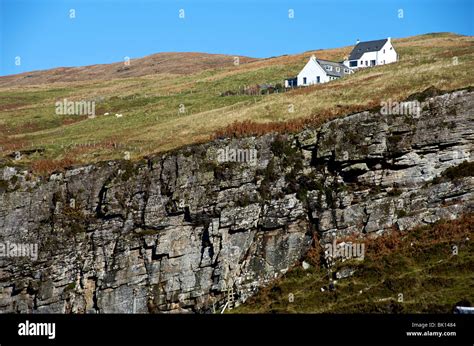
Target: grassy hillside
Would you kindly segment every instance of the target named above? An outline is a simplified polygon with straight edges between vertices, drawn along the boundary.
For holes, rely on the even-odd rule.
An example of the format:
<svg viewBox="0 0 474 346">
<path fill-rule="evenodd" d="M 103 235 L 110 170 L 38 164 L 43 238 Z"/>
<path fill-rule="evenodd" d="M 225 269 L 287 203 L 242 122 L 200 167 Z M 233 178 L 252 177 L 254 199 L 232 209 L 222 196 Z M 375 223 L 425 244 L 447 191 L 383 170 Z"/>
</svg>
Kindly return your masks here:
<svg viewBox="0 0 474 346">
<path fill-rule="evenodd" d="M 241 64 L 201 70 L 191 74 L 185 69 L 179 73 L 168 73 L 162 70 L 150 75 L 111 79 L 107 78 L 64 82 L 56 77 L 57 82 L 27 86 L 3 81 L 6 77 L 0 77 L 0 157 L 7 158 L 17 149 L 24 152 L 17 164 L 33 165 L 37 170 L 50 170 L 63 165 L 121 158 L 127 150 L 133 159 L 149 154 L 170 150 L 184 145 L 209 140 L 217 131 L 239 122 L 303 124 L 301 120 L 310 118 L 312 123 L 318 124 L 332 117 L 379 105 L 382 100 L 397 100 L 432 86 L 446 91 L 473 85 L 474 51 L 474 38 L 444 33 L 392 40 L 400 56 L 399 63 L 363 70 L 341 80 L 279 94 L 257 95 L 219 96 L 226 90 L 237 90 L 243 86 L 264 83 L 282 83 L 284 78 L 296 75 L 312 54 L 324 59 L 341 60 L 348 55 L 352 47 L 309 52 L 303 54 L 250 61 Z M 65 98 L 71 101 L 95 101 L 97 118 L 89 119 L 85 116 L 55 115 L 55 102 Z M 121 113 L 124 117 L 116 118 L 114 113 Z M 178 112 L 183 104 L 185 113 Z M 294 111 L 289 112 L 289 104 Z"/>
<path fill-rule="evenodd" d="M 195 53 L 174 53 L 170 52 L 150 55 L 142 58 L 131 59 L 128 64 L 121 62 L 109 64 L 101 64 L 77 67 L 63 67 L 46 70 L 27 72 L 15 75 L 7 76 L 0 78 L 0 87 L 5 86 L 21 86 L 82 81 L 101 80 L 107 80 L 119 78 L 137 77 L 155 74 L 189 74 L 196 73 L 211 68 L 219 68 L 233 66 L 235 57 L 227 55 L 217 54 Z M 239 62 L 243 64 L 257 59 L 239 56 Z"/>
<path fill-rule="evenodd" d="M 328 272 L 315 265 L 304 271 L 300 266 L 290 271 L 281 279 L 261 290 L 258 294 L 236 309 L 229 311 L 235 313 L 371 313 L 375 312 L 394 313 L 452 313 L 453 306 L 460 301 L 466 301 L 474 305 L 474 247 L 472 239 L 474 228 L 474 215 L 467 215 L 459 219 L 419 228 L 406 233 L 395 232 L 370 241 L 366 241 L 365 257 L 363 261 L 340 264 L 333 269 L 333 274 L 344 266 L 356 269 L 354 276 L 336 281 L 335 290 L 320 291 L 322 286 L 328 288 L 329 280 Z M 291 292 L 294 296 L 294 301 L 290 303 L 288 297 Z M 457 255 L 453 254 L 453 246 L 457 246 Z"/>
</svg>

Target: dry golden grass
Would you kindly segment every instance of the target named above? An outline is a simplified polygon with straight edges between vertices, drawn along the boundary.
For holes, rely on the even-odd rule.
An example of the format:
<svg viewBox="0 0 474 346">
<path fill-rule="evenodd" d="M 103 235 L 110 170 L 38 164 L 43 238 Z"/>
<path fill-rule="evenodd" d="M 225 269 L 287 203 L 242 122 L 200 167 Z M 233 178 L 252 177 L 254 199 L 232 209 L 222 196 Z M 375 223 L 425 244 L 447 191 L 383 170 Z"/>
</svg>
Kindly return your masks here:
<svg viewBox="0 0 474 346">
<path fill-rule="evenodd" d="M 341 60 L 349 53 L 352 47 L 347 47 L 259 60 L 240 65 L 200 71 L 191 75 L 161 74 L 110 80 L 63 82 L 39 85 L 0 87 L 0 142 L 2 156 L 10 155 L 12 147 L 26 149 L 45 148 L 41 158 L 24 156 L 21 163 L 28 164 L 38 159 L 56 159 L 67 155 L 68 148 L 92 141 L 99 142 L 118 141 L 117 149 L 108 150 L 99 149 L 80 153 L 75 157 L 78 163 L 122 158 L 125 150 L 134 158 L 174 149 L 184 145 L 206 141 L 216 136 L 258 134 L 270 131 L 296 131 L 307 125 L 316 126 L 331 118 L 374 107 L 385 99 L 400 100 L 414 93 L 422 91 L 431 86 L 448 91 L 473 85 L 474 41 L 472 37 L 449 34 L 431 34 L 394 40 L 394 45 L 401 57 L 398 63 L 362 70 L 346 78 L 328 83 L 278 94 L 253 96 L 245 95 L 220 97 L 219 93 L 229 90 L 237 90 L 243 86 L 261 83 L 282 83 L 284 78 L 296 75 L 312 54 L 324 59 Z M 72 119 L 54 114 L 54 102 L 64 98 L 71 100 L 96 100 L 97 117 L 93 119 Z M 185 105 L 186 113 L 177 113 L 180 105 Z M 125 114 L 122 118 L 114 118 L 115 113 Z M 453 58 L 457 58 L 458 64 L 453 64 Z M 106 111 L 112 115 L 103 116 Z M 289 111 L 290 104 L 294 112 Z"/>
</svg>

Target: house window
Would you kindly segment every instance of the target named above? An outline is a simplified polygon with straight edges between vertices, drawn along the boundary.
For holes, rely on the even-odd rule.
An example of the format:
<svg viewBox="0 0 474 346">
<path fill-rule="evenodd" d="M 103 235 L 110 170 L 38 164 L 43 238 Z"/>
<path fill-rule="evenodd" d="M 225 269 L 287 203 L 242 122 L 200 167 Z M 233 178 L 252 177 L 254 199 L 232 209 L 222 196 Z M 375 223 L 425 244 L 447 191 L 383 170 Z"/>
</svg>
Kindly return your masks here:
<svg viewBox="0 0 474 346">
<path fill-rule="evenodd" d="M 336 72 L 340 72 L 340 67 L 336 67 Z"/>
<path fill-rule="evenodd" d="M 350 67 L 357 67 L 357 61 L 350 61 Z"/>
<path fill-rule="evenodd" d="M 383 53 L 385 54 L 385 49 L 383 49 Z"/>
<path fill-rule="evenodd" d="M 375 66 L 376 64 L 376 60 L 371 60 L 371 66 Z"/>
<path fill-rule="evenodd" d="M 349 70 L 348 69 L 344 69 L 344 73 L 347 73 L 345 74 L 349 73 Z"/>
<path fill-rule="evenodd" d="M 303 84 L 307 84 L 307 78 L 305 77 L 303 77 Z"/>
<path fill-rule="evenodd" d="M 365 61 L 365 65 L 368 66 L 368 61 Z"/>
<path fill-rule="evenodd" d="M 332 66 L 327 65 L 325 66 L 326 70 L 331 71 L 332 71 Z"/>
<path fill-rule="evenodd" d="M 316 78 L 317 83 L 320 83 L 320 76 L 317 76 L 317 80 Z"/>
</svg>

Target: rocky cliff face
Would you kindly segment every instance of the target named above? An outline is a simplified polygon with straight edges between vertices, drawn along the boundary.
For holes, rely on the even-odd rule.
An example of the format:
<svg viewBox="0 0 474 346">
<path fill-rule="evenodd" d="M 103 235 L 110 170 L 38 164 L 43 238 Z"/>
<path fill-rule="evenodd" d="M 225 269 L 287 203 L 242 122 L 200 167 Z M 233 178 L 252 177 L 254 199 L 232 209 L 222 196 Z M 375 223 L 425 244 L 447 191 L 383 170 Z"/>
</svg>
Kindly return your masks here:
<svg viewBox="0 0 474 346">
<path fill-rule="evenodd" d="M 260 287 L 284 273 L 303 257 L 315 239 L 322 244 L 352 233 L 380 233 L 396 227 L 405 231 L 417 225 L 458 217 L 462 213 L 472 211 L 474 177 L 466 177 L 454 180 L 438 178 L 449 168 L 471 160 L 474 140 L 474 92 L 464 90 L 423 100 L 421 113 L 416 115 L 383 115 L 376 111 L 364 112 L 331 121 L 317 129 L 308 129 L 296 135 L 267 135 L 256 138 L 218 140 L 138 162 L 109 162 L 72 169 L 42 179 L 13 166 L 0 169 L 0 241 L 4 249 L 0 262 L 0 312 L 118 313 L 167 312 L 203 312 L 221 308 L 228 300 L 243 301 Z M 38 256 L 16 257 L 13 245 L 18 249 L 22 244 L 38 244 Z"/>
</svg>

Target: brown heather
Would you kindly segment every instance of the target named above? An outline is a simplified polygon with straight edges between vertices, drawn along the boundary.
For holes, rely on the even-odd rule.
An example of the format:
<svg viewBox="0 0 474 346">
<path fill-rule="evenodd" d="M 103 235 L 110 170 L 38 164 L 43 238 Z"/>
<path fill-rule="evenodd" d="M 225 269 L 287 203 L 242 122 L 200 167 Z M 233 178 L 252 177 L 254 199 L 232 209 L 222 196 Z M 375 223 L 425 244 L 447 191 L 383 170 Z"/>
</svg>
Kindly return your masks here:
<svg viewBox="0 0 474 346">
<path fill-rule="evenodd" d="M 474 66 L 474 42 L 472 37 L 446 33 L 437 33 L 392 40 L 401 60 L 393 64 L 361 70 L 345 78 L 320 85 L 267 95 L 242 95 L 220 96 L 225 91 L 237 91 L 244 87 L 267 83 L 276 84 L 298 73 L 313 53 L 321 59 L 341 60 L 348 55 L 352 47 L 313 51 L 301 54 L 263 59 L 241 59 L 241 65 L 233 65 L 233 57 L 218 56 L 194 53 L 186 54 L 171 53 L 134 60 L 129 68 L 124 68 L 123 63 L 41 71 L 0 78 L 0 159 L 8 159 L 16 147 L 30 153 L 39 151 L 40 155 L 25 154 L 18 163 L 27 166 L 38 160 L 57 160 L 68 155 L 84 163 L 123 158 L 124 148 L 134 148 L 129 150 L 133 159 L 165 152 L 187 145 L 204 142 L 217 137 L 258 135 L 270 132 L 296 132 L 307 126 L 318 126 L 330 119 L 368 109 L 379 108 L 381 101 L 399 101 L 432 87 L 445 92 L 474 85 L 472 70 Z M 66 99 L 96 101 L 96 118 L 60 115 L 55 115 L 55 101 Z M 116 139 L 118 144 L 108 150 L 98 147 L 73 155 L 72 151 L 75 147 L 89 142 L 106 143 Z M 186 108 L 184 113 L 177 112 L 181 104 Z M 115 118 L 115 113 L 123 114 L 122 118 Z M 294 112 L 289 112 L 289 106 L 294 107 Z"/>
</svg>

